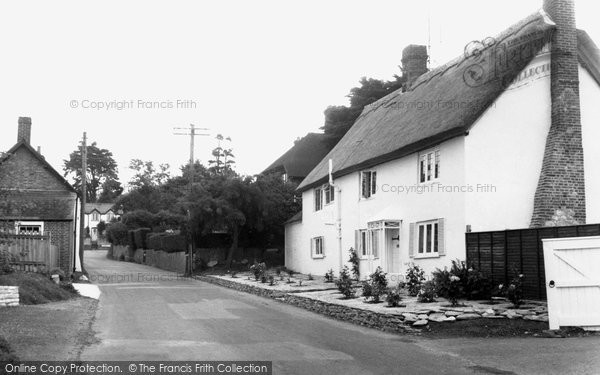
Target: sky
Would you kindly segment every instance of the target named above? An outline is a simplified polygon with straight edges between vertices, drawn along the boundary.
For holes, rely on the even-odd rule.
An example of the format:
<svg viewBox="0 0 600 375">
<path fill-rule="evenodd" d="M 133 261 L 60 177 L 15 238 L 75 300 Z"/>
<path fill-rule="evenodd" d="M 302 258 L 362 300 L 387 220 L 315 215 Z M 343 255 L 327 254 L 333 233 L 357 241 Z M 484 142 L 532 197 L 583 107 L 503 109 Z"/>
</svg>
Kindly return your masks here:
<svg viewBox="0 0 600 375">
<path fill-rule="evenodd" d="M 230 137 L 239 173 L 250 175 L 259 173 L 294 144 L 294 140 L 310 132 L 319 132 L 324 120 L 323 111 L 330 105 L 348 105 L 348 91 L 364 76 L 388 80 L 399 73 L 402 49 L 409 44 L 430 44 L 432 69 L 461 54 L 466 44 L 498 33 L 541 7 L 542 0 L 475 1 L 471 0 L 437 1 L 338 0 L 302 1 L 261 0 L 188 1 L 33 1 L 3 2 L 0 6 L 0 85 L 0 151 L 7 151 L 16 141 L 18 116 L 32 117 L 32 143 L 58 171 L 62 170 L 63 161 L 77 146 L 85 131 L 89 141 L 110 150 L 118 164 L 121 181 L 126 184 L 132 174 L 128 167 L 133 158 L 169 164 L 174 175 L 189 158 L 189 137 L 175 134 L 174 127 L 208 127 L 207 136 L 197 136 L 194 149 L 196 159 L 206 164 L 218 133 Z M 600 24 L 597 19 L 599 5 L 594 0 L 577 0 L 577 27 L 584 29 L 600 45 Z"/>
</svg>

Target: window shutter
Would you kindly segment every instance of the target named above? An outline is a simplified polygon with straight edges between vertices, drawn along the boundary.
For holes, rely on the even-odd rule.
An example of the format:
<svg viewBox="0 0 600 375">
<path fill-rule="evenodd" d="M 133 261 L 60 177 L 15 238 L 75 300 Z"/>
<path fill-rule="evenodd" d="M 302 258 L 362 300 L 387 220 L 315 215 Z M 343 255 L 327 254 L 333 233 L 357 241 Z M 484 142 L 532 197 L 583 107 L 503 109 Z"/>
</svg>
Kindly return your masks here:
<svg viewBox="0 0 600 375">
<path fill-rule="evenodd" d="M 409 230 L 409 256 L 410 258 L 414 258 L 415 235 L 415 223 L 410 223 Z"/>
<path fill-rule="evenodd" d="M 376 179 L 377 173 L 375 172 L 371 172 L 371 194 L 375 194 L 377 190 Z"/>
<path fill-rule="evenodd" d="M 314 248 L 315 244 L 315 240 L 312 238 L 311 237 L 310 244 L 310 252 L 311 250 L 310 256 L 313 257 L 315 253 L 315 249 Z"/>
<path fill-rule="evenodd" d="M 445 219 L 444 218 L 440 218 L 439 220 L 438 218 L 438 255 L 441 256 L 445 255 L 445 238 L 444 223 Z"/>
<path fill-rule="evenodd" d="M 360 239 L 361 241 L 360 234 L 360 230 L 355 230 L 355 246 L 354 248 L 358 255 L 360 256 L 359 252 L 360 246 Z"/>
<path fill-rule="evenodd" d="M 369 183 L 368 172 L 361 172 L 360 177 L 361 175 L 361 196 L 365 198 L 369 198 Z"/>
</svg>

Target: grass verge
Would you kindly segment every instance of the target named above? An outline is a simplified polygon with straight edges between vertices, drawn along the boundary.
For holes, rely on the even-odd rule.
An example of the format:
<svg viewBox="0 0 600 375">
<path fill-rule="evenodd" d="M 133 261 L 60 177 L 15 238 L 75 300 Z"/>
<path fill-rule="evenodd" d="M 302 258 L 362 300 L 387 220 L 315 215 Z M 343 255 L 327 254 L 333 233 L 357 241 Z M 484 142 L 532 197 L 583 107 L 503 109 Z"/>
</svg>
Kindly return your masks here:
<svg viewBox="0 0 600 375">
<path fill-rule="evenodd" d="M 0 275 L 0 285 L 5 286 L 19 286 L 20 304 L 27 305 L 43 304 L 49 302 L 67 300 L 79 295 L 69 282 L 61 282 L 61 284 L 56 284 L 47 277 L 38 273 L 20 272 L 16 272 L 8 274 Z"/>
</svg>

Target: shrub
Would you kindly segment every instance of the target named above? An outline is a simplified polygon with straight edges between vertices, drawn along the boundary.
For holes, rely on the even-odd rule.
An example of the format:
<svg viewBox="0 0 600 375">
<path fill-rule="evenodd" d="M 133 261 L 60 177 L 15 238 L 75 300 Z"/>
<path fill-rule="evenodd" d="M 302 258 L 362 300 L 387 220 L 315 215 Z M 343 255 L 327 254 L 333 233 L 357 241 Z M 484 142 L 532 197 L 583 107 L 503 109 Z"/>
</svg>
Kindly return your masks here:
<svg viewBox="0 0 600 375">
<path fill-rule="evenodd" d="M 250 269 L 253 273 L 256 281 L 261 280 L 264 276 L 266 269 L 266 264 L 264 263 L 259 263 L 255 262 L 254 264 L 250 266 Z"/>
<path fill-rule="evenodd" d="M 349 260 L 352 266 L 352 272 L 356 280 L 359 280 L 360 278 L 359 263 L 359 259 L 358 254 L 356 250 L 350 247 L 349 251 L 350 255 Z"/>
<path fill-rule="evenodd" d="M 446 267 L 442 270 L 439 268 L 432 272 L 432 279 L 436 287 L 436 293 L 439 297 L 448 298 L 449 294 L 450 280 L 451 274 Z"/>
<path fill-rule="evenodd" d="M 115 222 L 109 224 L 106 230 L 106 235 L 108 240 L 111 244 L 124 246 L 128 244 L 128 233 L 127 226 L 121 222 Z"/>
<path fill-rule="evenodd" d="M 490 279 L 484 276 L 482 272 L 473 268 L 469 268 L 467 280 L 465 287 L 465 295 L 467 299 L 487 299 L 491 298 L 492 290 L 492 283 Z"/>
<path fill-rule="evenodd" d="M 458 299 L 464 295 L 463 287 L 461 281 L 460 277 L 451 274 L 450 278 L 447 293 L 447 299 L 451 302 L 452 306 L 458 306 Z"/>
<path fill-rule="evenodd" d="M 308 275 L 308 280 L 314 280 L 314 278 L 310 272 Z"/>
<path fill-rule="evenodd" d="M 133 231 L 134 240 L 135 244 L 135 247 L 139 249 L 148 249 L 147 239 L 147 235 L 151 232 L 151 228 L 139 228 L 134 230 Z"/>
<path fill-rule="evenodd" d="M 129 229 L 146 228 L 151 228 L 155 225 L 156 221 L 156 215 L 146 210 L 135 210 L 126 213 L 123 215 L 121 220 Z"/>
<path fill-rule="evenodd" d="M 335 281 L 337 287 L 339 291 L 343 294 L 346 299 L 353 298 L 355 297 L 355 292 L 352 286 L 352 280 L 350 276 L 348 267 L 344 265 L 344 267 L 340 273 L 339 279 Z"/>
<path fill-rule="evenodd" d="M 268 279 L 269 281 L 269 285 L 272 286 L 276 284 L 276 283 L 275 279 L 273 275 L 269 275 Z"/>
<path fill-rule="evenodd" d="M 137 247 L 135 242 L 134 231 L 132 230 L 128 230 L 128 243 L 129 249 L 134 251 L 137 250 Z"/>
<path fill-rule="evenodd" d="M 330 283 L 334 282 L 334 274 L 333 269 L 330 269 L 325 275 L 325 282 Z"/>
<path fill-rule="evenodd" d="M 0 249 L 0 275 L 5 274 L 9 274 L 13 272 L 14 272 L 14 270 L 10 264 L 14 261 L 14 257 L 8 250 L 4 249 Z"/>
<path fill-rule="evenodd" d="M 514 306 L 518 308 L 522 304 L 523 294 L 523 284 L 524 274 L 518 274 L 514 276 L 509 285 L 505 286 L 501 284 L 499 288 L 504 296 L 513 303 Z"/>
<path fill-rule="evenodd" d="M 450 298 L 449 291 L 451 284 L 451 277 L 454 276 L 460 278 L 460 288 L 456 291 L 456 286 L 452 286 L 454 294 L 458 293 L 456 298 L 479 299 L 490 299 L 492 288 L 490 280 L 479 271 L 467 266 L 465 262 L 457 260 L 453 260 L 452 265 L 450 270 L 444 269 L 445 270 L 436 269 L 432 274 L 438 296 L 445 298 Z"/>
<path fill-rule="evenodd" d="M 385 274 L 379 266 L 374 273 L 370 275 L 368 280 L 363 283 L 363 296 L 367 299 L 371 298 L 371 301 L 376 303 L 380 301 L 380 297 L 386 292 L 387 288 L 387 284 L 386 273 Z"/>
<path fill-rule="evenodd" d="M 66 276 L 65 272 L 62 269 L 58 268 L 52 268 L 48 273 L 49 276 L 56 275 L 60 276 L 59 277 L 60 282 L 61 281 L 65 280 Z"/>
<path fill-rule="evenodd" d="M 424 275 L 425 273 L 423 269 L 417 265 L 411 264 L 407 270 L 406 279 L 406 285 L 408 292 L 410 296 L 417 296 L 425 279 Z"/>
<path fill-rule="evenodd" d="M 149 249 L 160 250 L 171 253 L 172 252 L 179 252 L 187 250 L 187 242 L 185 236 L 175 233 L 155 233 L 153 234 L 148 234 L 146 238 L 146 242 Z"/>
<path fill-rule="evenodd" d="M 395 307 L 399 306 L 401 300 L 402 300 L 399 289 L 397 288 L 395 289 L 389 289 L 387 292 L 386 301 L 389 307 Z"/>
<path fill-rule="evenodd" d="M 436 296 L 437 298 L 435 283 L 432 281 L 428 281 L 424 283 L 421 286 L 420 290 L 418 292 L 417 297 L 419 302 L 426 303 L 435 302 Z"/>
</svg>

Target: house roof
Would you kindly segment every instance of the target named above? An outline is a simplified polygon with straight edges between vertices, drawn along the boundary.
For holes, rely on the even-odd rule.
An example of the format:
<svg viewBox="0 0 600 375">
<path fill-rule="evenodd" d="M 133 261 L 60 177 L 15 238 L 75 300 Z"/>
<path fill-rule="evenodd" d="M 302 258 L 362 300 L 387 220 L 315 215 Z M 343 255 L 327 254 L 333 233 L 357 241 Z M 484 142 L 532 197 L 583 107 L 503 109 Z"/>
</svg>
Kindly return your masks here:
<svg viewBox="0 0 600 375">
<path fill-rule="evenodd" d="M 23 141 L 19 141 L 9 150 L 0 157 L 0 165 L 11 158 L 15 154 L 18 149 L 23 148 L 30 152 L 34 158 L 38 160 L 42 164 L 45 169 L 55 176 L 58 181 L 65 186 L 66 189 L 72 192 L 77 193 L 77 192 L 69 182 L 57 171 L 54 168 L 48 161 L 28 143 Z"/>
<path fill-rule="evenodd" d="M 95 211 L 99 213 L 100 214 L 105 214 L 109 211 L 113 209 L 114 205 L 114 203 L 86 203 L 85 208 L 85 212 L 86 214 L 90 214 Z"/>
<path fill-rule="evenodd" d="M 302 222 L 302 210 L 294 215 L 283 224 L 289 224 L 297 222 Z"/>
<path fill-rule="evenodd" d="M 294 146 L 287 151 L 262 172 L 262 174 L 279 170 L 283 170 L 290 177 L 297 177 L 302 178 L 306 177 L 309 173 L 323 158 L 330 151 L 325 142 L 325 135 L 321 133 L 308 133 L 306 136 L 295 142 Z"/>
<path fill-rule="evenodd" d="M 328 160 L 332 158 L 334 178 L 390 161 L 433 146 L 449 139 L 467 134 L 470 128 L 490 105 L 497 99 L 551 38 L 555 25 L 544 11 L 540 10 L 507 29 L 495 38 L 489 38 L 481 42 L 479 53 L 467 53 L 417 78 L 405 92 L 398 90 L 365 107 L 353 126 L 331 151 L 320 162 L 299 185 L 298 190 L 303 191 L 328 181 Z M 579 57 L 600 83 L 600 61 L 598 49 L 584 32 L 579 32 Z"/>
</svg>

